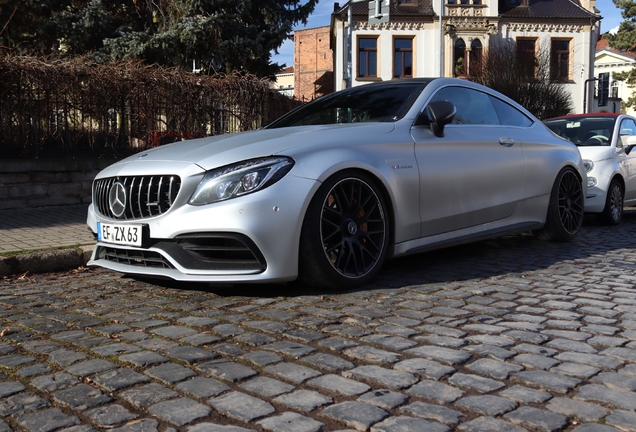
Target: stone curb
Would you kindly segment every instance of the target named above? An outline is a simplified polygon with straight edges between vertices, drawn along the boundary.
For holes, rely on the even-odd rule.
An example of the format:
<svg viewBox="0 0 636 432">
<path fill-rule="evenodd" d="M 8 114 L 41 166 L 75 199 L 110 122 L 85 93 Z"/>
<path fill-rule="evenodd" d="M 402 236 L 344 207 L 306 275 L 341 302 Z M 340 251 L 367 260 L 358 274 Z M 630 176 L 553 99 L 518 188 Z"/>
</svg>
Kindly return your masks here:
<svg viewBox="0 0 636 432">
<path fill-rule="evenodd" d="M 92 254 L 95 245 L 88 245 L 70 249 L 63 249 L 42 251 L 8 257 L 0 257 L 0 277 L 14 274 L 27 273 L 43 273 L 68 270 L 74 269 L 86 265 Z"/>
</svg>

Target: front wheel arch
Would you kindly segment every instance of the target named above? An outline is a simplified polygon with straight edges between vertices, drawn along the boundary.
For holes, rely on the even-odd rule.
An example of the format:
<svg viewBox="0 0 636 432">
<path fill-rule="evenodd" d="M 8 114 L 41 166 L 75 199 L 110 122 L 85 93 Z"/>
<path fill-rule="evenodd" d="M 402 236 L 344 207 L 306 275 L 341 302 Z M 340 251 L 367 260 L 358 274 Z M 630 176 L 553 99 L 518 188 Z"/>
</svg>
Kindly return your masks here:
<svg viewBox="0 0 636 432">
<path fill-rule="evenodd" d="M 299 280 L 313 286 L 338 290 L 352 288 L 367 283 L 375 276 L 382 266 L 384 260 L 390 256 L 395 224 L 393 205 L 391 197 L 383 183 L 374 175 L 368 171 L 357 169 L 346 169 L 332 174 L 323 181 L 312 197 L 304 214 L 299 243 Z M 360 181 L 362 186 L 368 185 L 379 198 L 385 217 L 385 233 L 380 261 L 368 274 L 364 274 L 360 277 L 349 277 L 337 272 L 335 264 L 329 264 L 323 248 L 325 239 L 320 237 L 322 233 L 320 226 L 323 220 L 322 213 L 330 192 L 345 181 Z M 320 249 L 320 253 L 316 252 Z"/>
</svg>

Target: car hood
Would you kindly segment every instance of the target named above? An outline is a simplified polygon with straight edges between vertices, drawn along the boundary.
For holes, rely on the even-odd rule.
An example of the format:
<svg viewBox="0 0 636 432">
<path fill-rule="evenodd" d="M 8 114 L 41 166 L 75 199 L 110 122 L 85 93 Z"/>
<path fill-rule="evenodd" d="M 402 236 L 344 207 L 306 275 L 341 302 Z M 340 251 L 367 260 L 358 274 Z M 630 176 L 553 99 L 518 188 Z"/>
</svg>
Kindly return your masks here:
<svg viewBox="0 0 636 432">
<path fill-rule="evenodd" d="M 578 148 L 581 155 L 582 159 L 588 159 L 596 162 L 614 157 L 616 154 L 616 150 L 614 147 L 606 146 L 579 146 Z"/>
<path fill-rule="evenodd" d="M 120 161 L 116 165 L 124 164 L 150 162 L 183 162 L 196 164 L 205 170 L 211 169 L 247 159 L 291 152 L 296 148 L 308 146 L 329 146 L 334 145 L 341 146 L 350 143 L 356 143 L 363 139 L 391 132 L 395 127 L 394 123 L 360 123 L 358 124 L 344 124 L 290 127 L 221 135 L 179 142 L 144 151 Z"/>
</svg>

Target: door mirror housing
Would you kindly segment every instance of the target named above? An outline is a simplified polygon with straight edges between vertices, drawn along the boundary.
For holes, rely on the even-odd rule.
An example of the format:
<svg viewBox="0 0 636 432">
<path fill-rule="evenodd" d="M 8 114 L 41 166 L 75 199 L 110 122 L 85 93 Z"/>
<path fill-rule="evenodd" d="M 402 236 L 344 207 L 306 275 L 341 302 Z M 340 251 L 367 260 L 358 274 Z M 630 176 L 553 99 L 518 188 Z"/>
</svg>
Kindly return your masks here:
<svg viewBox="0 0 636 432">
<path fill-rule="evenodd" d="M 435 101 L 429 103 L 425 110 L 420 114 L 415 123 L 415 125 L 430 125 L 431 130 L 436 137 L 444 137 L 444 127 L 448 124 L 452 122 L 456 114 L 456 108 L 450 101 Z"/>
</svg>

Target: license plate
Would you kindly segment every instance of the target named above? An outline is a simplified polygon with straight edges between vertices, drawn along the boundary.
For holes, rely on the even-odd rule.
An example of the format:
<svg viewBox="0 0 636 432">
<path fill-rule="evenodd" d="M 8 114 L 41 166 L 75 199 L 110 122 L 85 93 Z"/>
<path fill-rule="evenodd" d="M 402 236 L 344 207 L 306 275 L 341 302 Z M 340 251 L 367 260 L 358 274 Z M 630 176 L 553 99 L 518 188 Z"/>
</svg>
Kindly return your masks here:
<svg viewBox="0 0 636 432">
<path fill-rule="evenodd" d="M 139 224 L 109 224 L 97 222 L 98 241 L 103 242 L 126 245 L 142 247 L 143 231 L 143 225 Z"/>
</svg>

